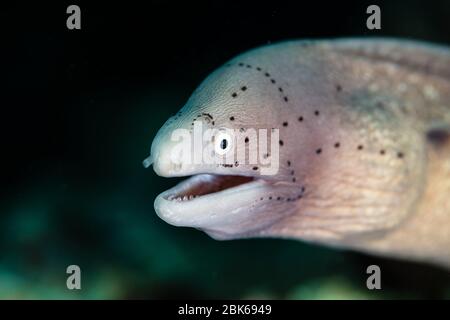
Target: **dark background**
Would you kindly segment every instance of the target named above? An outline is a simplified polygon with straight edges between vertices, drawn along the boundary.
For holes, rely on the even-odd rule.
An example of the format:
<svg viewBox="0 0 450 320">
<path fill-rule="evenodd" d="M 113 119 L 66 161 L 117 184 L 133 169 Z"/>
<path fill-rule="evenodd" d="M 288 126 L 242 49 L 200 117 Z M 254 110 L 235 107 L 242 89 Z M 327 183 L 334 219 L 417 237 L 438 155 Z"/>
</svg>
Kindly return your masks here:
<svg viewBox="0 0 450 320">
<path fill-rule="evenodd" d="M 428 266 L 364 256 L 286 240 L 245 240 L 226 242 L 214 241 L 199 231 L 172 227 L 159 220 L 153 210 L 153 200 L 157 194 L 174 185 L 176 179 L 163 179 L 141 166 L 156 132 L 166 119 L 180 108 L 195 88 L 210 72 L 235 55 L 254 47 L 286 39 L 329 38 L 348 36 L 394 36 L 450 44 L 450 1 L 273 1 L 269 2 L 257 1 L 157 1 L 110 3 L 75 2 L 2 4 L 0 11 L 0 92 L 2 144 L 0 222 L 0 298 L 242 298 L 251 297 L 274 298 L 450 298 L 450 278 L 448 272 Z M 372 263 L 380 265 L 383 272 L 383 291 L 369 292 L 365 287 L 365 268 Z M 82 291 L 74 292 L 65 289 L 65 268 L 70 264 L 79 264 L 83 273 Z M 372 31 L 366 29 L 366 9 L 371 3 L 381 6 L 382 30 Z M 81 30 L 68 30 L 66 9 L 71 3 L 81 6 Z"/>
</svg>

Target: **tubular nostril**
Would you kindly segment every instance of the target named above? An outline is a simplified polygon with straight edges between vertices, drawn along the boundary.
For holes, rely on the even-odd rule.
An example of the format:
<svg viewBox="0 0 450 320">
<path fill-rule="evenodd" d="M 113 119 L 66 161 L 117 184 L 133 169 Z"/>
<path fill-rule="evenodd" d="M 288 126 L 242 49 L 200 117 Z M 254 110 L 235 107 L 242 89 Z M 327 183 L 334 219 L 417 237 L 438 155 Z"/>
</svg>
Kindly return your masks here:
<svg viewBox="0 0 450 320">
<path fill-rule="evenodd" d="M 142 165 L 143 163 L 144 168 L 147 168 L 151 166 L 153 162 L 153 159 L 151 155 L 150 156 L 143 160 Z"/>
</svg>

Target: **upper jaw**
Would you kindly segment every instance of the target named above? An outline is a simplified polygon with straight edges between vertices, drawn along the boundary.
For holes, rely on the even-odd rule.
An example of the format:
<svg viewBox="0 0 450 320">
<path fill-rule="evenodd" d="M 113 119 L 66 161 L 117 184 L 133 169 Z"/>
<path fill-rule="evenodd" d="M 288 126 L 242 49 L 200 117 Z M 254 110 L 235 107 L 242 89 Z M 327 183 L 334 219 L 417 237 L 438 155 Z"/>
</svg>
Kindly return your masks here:
<svg viewBox="0 0 450 320">
<path fill-rule="evenodd" d="M 282 195 L 289 199 L 296 197 L 298 192 L 294 193 L 291 185 L 281 181 L 277 182 L 257 178 L 242 184 L 216 192 L 194 197 L 178 200 L 176 195 L 182 194 L 198 185 L 212 183 L 217 176 L 208 174 L 200 174 L 183 181 L 173 188 L 162 193 L 154 200 L 155 211 L 160 218 L 172 225 L 192 227 L 210 231 L 209 234 L 221 234 L 216 238 L 228 238 L 224 235 L 244 234 L 267 226 L 291 212 L 293 202 L 283 201 L 277 201 L 276 195 Z M 274 199 L 269 201 L 269 195 Z"/>
</svg>

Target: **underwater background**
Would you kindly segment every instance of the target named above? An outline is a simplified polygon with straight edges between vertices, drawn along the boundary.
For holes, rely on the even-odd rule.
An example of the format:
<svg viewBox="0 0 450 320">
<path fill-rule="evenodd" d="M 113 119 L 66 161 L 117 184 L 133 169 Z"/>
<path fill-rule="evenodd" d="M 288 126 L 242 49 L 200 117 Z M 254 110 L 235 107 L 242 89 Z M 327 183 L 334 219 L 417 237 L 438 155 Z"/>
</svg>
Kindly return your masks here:
<svg viewBox="0 0 450 320">
<path fill-rule="evenodd" d="M 148 154 L 152 139 L 167 118 L 180 109 L 196 87 L 209 73 L 232 57 L 254 47 L 288 39 L 333 38 L 347 36 L 392 36 L 429 41 L 450 45 L 450 1 L 269 1 L 185 1 L 160 1 L 94 4 L 83 1 L 72 2 L 3 4 L 0 10 L 1 66 L 2 193 L 0 205 L 0 299 L 142 299 L 186 298 L 351 299 L 450 298 L 450 272 L 428 265 L 379 258 L 290 240 L 260 239 L 216 241 L 196 229 L 171 227 L 156 216 L 152 205 L 156 195 L 174 185 L 179 179 L 165 179 L 142 167 L 142 161 Z M 366 267 L 371 264 L 380 265 L 382 272 L 382 290 L 369 291 L 366 287 Z M 82 290 L 68 290 L 66 268 L 73 263 L 80 266 L 82 275 Z M 382 30 L 366 29 L 366 8 L 371 4 L 380 5 Z M 81 30 L 68 30 L 66 9 L 72 3 L 81 7 Z"/>
</svg>

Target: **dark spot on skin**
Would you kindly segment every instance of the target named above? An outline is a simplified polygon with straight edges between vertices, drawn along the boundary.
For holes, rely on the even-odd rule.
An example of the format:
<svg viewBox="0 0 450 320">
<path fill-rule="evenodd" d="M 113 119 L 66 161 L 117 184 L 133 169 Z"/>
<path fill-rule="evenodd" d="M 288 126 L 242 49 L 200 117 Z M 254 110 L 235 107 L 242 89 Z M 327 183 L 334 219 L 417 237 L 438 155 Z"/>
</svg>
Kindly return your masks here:
<svg viewBox="0 0 450 320">
<path fill-rule="evenodd" d="M 261 197 L 260 200 L 263 200 L 263 197 Z"/>
<path fill-rule="evenodd" d="M 269 156 L 269 154 L 267 153 L 263 155 L 264 159 L 267 159 Z"/>
<path fill-rule="evenodd" d="M 238 167 L 239 166 L 239 162 L 237 161 L 235 161 L 235 166 Z"/>
<path fill-rule="evenodd" d="M 305 191 L 305 187 L 303 186 L 302 185 L 301 192 L 303 193 Z"/>
<path fill-rule="evenodd" d="M 240 132 L 244 132 L 246 130 L 244 128 L 240 128 Z"/>
<path fill-rule="evenodd" d="M 270 195 L 269 200 L 272 200 L 272 196 L 271 197 Z"/>
<path fill-rule="evenodd" d="M 271 82 L 274 84 L 277 82 L 273 79 L 271 79 Z"/>
<path fill-rule="evenodd" d="M 319 116 L 319 111 L 317 110 L 313 113 L 317 116 Z"/>
<path fill-rule="evenodd" d="M 288 126 L 288 122 L 283 122 L 283 126 L 286 127 Z"/>
<path fill-rule="evenodd" d="M 212 125 L 215 125 L 215 121 L 212 121 Z"/>
<path fill-rule="evenodd" d="M 251 68 L 251 65 L 247 64 L 246 66 L 247 68 Z"/>
<path fill-rule="evenodd" d="M 232 116 L 228 119 L 231 121 L 234 121 L 235 120 L 234 116 Z"/>
<path fill-rule="evenodd" d="M 298 198 L 296 199 L 301 199 L 302 197 L 302 195 L 300 195 L 296 197 Z"/>
<path fill-rule="evenodd" d="M 256 167 L 251 168 L 256 171 L 257 169 L 258 171 L 258 167 L 254 166 Z"/>
<path fill-rule="evenodd" d="M 303 121 L 303 117 L 301 115 L 298 119 L 298 121 L 302 122 Z"/>
<path fill-rule="evenodd" d="M 208 113 L 203 113 L 201 114 L 208 117 L 212 120 L 213 119 L 212 115 Z"/>
<path fill-rule="evenodd" d="M 245 139 L 245 143 L 248 143 L 249 142 L 249 138 L 247 136 Z"/>
<path fill-rule="evenodd" d="M 291 161 L 288 160 L 287 163 L 288 166 L 291 166 Z"/>
<path fill-rule="evenodd" d="M 288 97 L 285 96 L 284 99 L 285 102 L 288 102 Z"/>
<path fill-rule="evenodd" d="M 259 67 L 255 68 L 259 71 L 263 70 Z"/>
<path fill-rule="evenodd" d="M 337 141 L 334 145 L 335 148 L 339 148 L 340 147 L 340 143 L 338 142 Z"/>
<path fill-rule="evenodd" d="M 280 199 L 281 201 L 281 197 L 277 197 L 278 202 Z"/>
<path fill-rule="evenodd" d="M 265 75 L 266 77 L 270 77 L 270 74 L 266 72 Z"/>
<path fill-rule="evenodd" d="M 358 145 L 357 149 L 360 150 L 364 149 L 363 148 L 363 146 L 362 145 Z"/>
<path fill-rule="evenodd" d="M 404 156 L 405 155 L 401 152 L 398 152 L 397 155 L 398 158 L 403 158 Z"/>
<path fill-rule="evenodd" d="M 320 154 L 322 152 L 322 148 L 321 150 L 320 148 L 316 150 L 316 154 Z"/>
<path fill-rule="evenodd" d="M 242 87 L 241 88 L 242 92 L 243 91 L 247 90 L 247 88 L 248 87 L 244 86 Z"/>
<path fill-rule="evenodd" d="M 292 179 L 292 182 L 296 182 L 296 178 L 294 176 Z"/>
<path fill-rule="evenodd" d="M 282 140 L 279 141 L 280 146 L 284 146 L 282 145 L 284 144 Z"/>
<path fill-rule="evenodd" d="M 245 65 L 242 63 L 237 64 L 240 66 L 241 66 Z"/>
<path fill-rule="evenodd" d="M 292 175 L 294 175 L 295 171 L 293 170 L 289 173 Z"/>
<path fill-rule="evenodd" d="M 230 95 L 234 98 L 237 97 L 237 93 L 232 93 L 232 95 Z"/>
<path fill-rule="evenodd" d="M 338 92 L 342 91 L 342 87 L 338 84 L 337 86 L 336 84 L 336 89 Z"/>
<path fill-rule="evenodd" d="M 380 150 L 380 154 L 383 155 L 385 154 L 385 150 Z"/>
<path fill-rule="evenodd" d="M 279 92 L 283 92 L 283 89 L 280 87 L 278 88 Z"/>
</svg>

